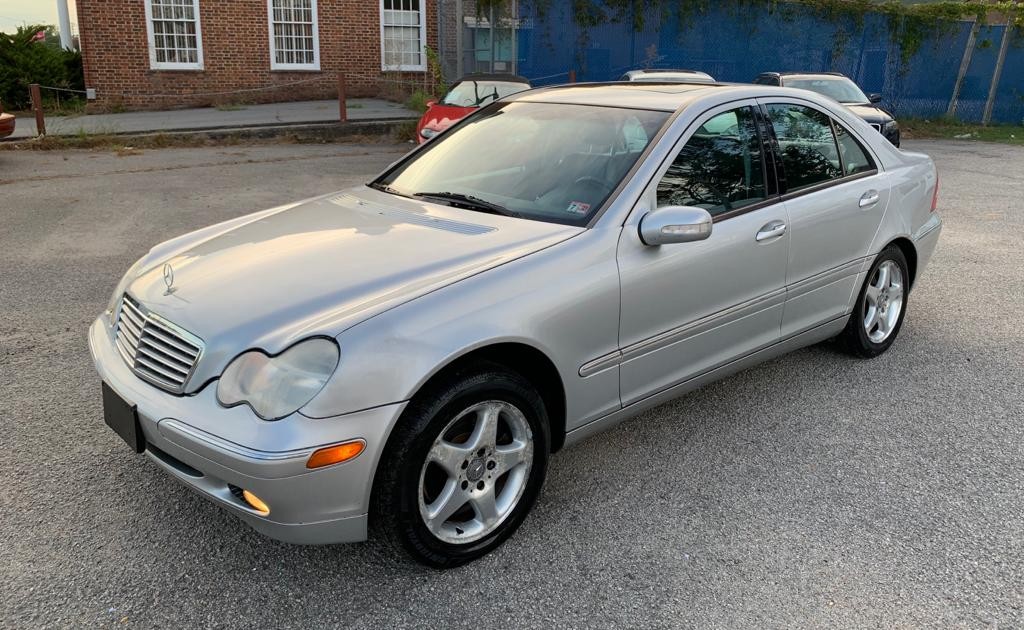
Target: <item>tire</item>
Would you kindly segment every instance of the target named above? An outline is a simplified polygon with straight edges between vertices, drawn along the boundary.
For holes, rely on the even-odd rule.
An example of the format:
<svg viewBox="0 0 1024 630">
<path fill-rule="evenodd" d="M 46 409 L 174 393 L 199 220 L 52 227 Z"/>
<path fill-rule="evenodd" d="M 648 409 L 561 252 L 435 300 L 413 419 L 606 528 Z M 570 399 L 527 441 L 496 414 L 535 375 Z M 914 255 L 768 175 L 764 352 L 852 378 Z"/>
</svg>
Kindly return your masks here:
<svg viewBox="0 0 1024 630">
<path fill-rule="evenodd" d="M 390 545 L 402 548 L 420 563 L 439 569 L 456 567 L 483 556 L 504 542 L 522 523 L 537 497 L 545 479 L 550 441 L 548 418 L 542 398 L 526 379 L 505 367 L 491 362 L 478 362 L 457 370 L 413 399 L 397 423 L 378 466 L 371 504 L 371 524 Z M 495 418 L 494 440 L 488 437 L 489 418 Z"/>
<path fill-rule="evenodd" d="M 879 254 L 869 271 L 857 298 L 853 312 L 846 327 L 837 339 L 841 347 L 851 354 L 864 358 L 873 358 L 883 353 L 892 345 L 899 333 L 907 310 L 910 278 L 906 258 L 898 246 L 890 245 Z"/>
</svg>

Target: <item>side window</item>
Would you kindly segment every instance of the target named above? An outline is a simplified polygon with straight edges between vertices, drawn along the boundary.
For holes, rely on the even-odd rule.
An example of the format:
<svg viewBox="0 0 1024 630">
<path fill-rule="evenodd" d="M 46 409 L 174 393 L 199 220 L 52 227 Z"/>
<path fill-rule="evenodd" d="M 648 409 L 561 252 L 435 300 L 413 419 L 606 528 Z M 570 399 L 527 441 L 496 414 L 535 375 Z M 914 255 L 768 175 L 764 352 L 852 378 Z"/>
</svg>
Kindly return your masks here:
<svg viewBox="0 0 1024 630">
<path fill-rule="evenodd" d="M 707 209 L 713 216 L 750 205 L 766 199 L 764 172 L 761 145 L 753 112 L 750 107 L 744 107 L 714 116 L 697 130 L 681 150 L 657 186 L 657 205 L 695 206 Z"/>
<path fill-rule="evenodd" d="M 793 104 L 771 104 L 766 107 L 778 141 L 789 193 L 843 176 L 843 170 L 829 116 L 815 109 Z"/>
<path fill-rule="evenodd" d="M 876 169 L 872 160 L 857 140 L 838 122 L 833 121 L 844 168 L 844 174 L 848 176 Z"/>
</svg>

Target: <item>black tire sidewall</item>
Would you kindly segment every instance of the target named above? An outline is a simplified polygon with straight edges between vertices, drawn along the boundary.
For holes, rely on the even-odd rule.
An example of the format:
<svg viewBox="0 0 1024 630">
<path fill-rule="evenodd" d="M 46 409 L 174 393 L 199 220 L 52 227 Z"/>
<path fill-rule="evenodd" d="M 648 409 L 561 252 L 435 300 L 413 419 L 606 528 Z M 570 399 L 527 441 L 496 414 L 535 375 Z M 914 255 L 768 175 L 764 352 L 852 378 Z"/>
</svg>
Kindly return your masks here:
<svg viewBox="0 0 1024 630">
<path fill-rule="evenodd" d="M 392 528 L 392 533 L 418 561 L 439 568 L 447 568 L 461 565 L 484 555 L 505 541 L 521 524 L 538 496 L 545 477 L 550 440 L 546 411 L 541 398 L 525 379 L 513 372 L 488 366 L 450 380 L 449 384 L 414 400 L 399 421 L 397 440 L 389 440 L 388 452 L 382 460 L 382 465 L 395 467 L 390 471 L 393 483 L 380 488 L 381 525 Z M 420 476 L 424 462 L 435 440 L 455 416 L 472 405 L 489 400 L 500 400 L 516 406 L 526 417 L 533 435 L 534 454 L 527 485 L 522 496 L 511 514 L 490 534 L 479 540 L 463 545 L 455 545 L 438 540 L 426 526 L 420 514 L 418 493 Z"/>
</svg>

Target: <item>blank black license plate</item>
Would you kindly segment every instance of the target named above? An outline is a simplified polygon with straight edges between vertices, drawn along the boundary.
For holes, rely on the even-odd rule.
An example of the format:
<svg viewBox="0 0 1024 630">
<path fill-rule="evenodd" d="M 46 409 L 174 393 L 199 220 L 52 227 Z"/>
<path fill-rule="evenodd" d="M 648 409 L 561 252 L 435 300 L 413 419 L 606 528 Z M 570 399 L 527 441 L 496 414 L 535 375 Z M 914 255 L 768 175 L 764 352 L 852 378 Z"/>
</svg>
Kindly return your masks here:
<svg viewBox="0 0 1024 630">
<path fill-rule="evenodd" d="M 145 451 L 145 439 L 139 423 L 136 407 L 123 399 L 104 382 L 102 386 L 104 417 L 106 424 L 118 434 L 137 454 Z"/>
</svg>

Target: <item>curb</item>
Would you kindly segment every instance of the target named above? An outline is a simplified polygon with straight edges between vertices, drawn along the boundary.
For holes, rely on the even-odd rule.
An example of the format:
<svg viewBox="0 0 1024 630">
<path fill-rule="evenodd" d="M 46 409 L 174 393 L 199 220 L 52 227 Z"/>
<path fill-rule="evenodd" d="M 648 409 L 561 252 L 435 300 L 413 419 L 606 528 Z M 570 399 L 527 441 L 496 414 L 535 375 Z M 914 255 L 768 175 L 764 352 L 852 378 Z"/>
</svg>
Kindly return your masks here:
<svg viewBox="0 0 1024 630">
<path fill-rule="evenodd" d="M 329 141 L 354 136 L 383 136 L 391 134 L 403 125 L 416 122 L 416 118 L 395 118 L 348 122 L 291 123 L 210 128 L 165 130 L 138 132 L 117 132 L 92 134 L 98 137 L 112 137 L 125 140 L 161 137 L 187 139 L 203 138 L 218 140 L 227 138 L 244 139 L 257 139 L 293 136 L 300 140 L 317 141 Z M 0 141 L 4 144 L 16 145 L 38 141 L 38 136 L 29 138 L 10 138 Z M 64 138 L 71 140 L 78 136 L 72 135 L 53 134 L 45 137 L 57 140 Z"/>
</svg>

